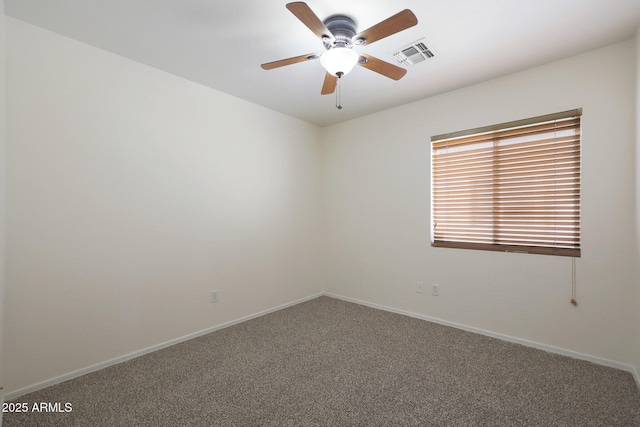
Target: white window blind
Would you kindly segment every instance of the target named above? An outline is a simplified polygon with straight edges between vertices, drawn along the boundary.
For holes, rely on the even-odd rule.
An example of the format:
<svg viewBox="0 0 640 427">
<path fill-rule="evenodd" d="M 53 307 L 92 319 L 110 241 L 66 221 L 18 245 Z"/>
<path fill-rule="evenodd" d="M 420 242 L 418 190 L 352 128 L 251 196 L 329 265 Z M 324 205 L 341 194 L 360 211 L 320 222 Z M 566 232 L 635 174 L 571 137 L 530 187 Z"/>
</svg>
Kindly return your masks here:
<svg viewBox="0 0 640 427">
<path fill-rule="evenodd" d="M 432 137 L 432 246 L 443 247 L 523 252 L 580 257 L 580 194 L 581 156 L 580 125 L 581 109 L 476 129 Z"/>
</svg>

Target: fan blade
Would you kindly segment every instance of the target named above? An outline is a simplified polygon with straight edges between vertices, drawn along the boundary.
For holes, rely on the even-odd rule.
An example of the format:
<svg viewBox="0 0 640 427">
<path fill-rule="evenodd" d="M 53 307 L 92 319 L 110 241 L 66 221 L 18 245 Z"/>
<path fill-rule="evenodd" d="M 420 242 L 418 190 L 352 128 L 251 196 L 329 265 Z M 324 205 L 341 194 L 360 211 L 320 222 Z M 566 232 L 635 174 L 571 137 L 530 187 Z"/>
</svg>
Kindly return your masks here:
<svg viewBox="0 0 640 427">
<path fill-rule="evenodd" d="M 418 22 L 416 17 L 411 10 L 406 9 L 364 31 L 354 37 L 354 40 L 363 40 L 363 44 L 370 44 L 381 39 L 416 25 Z"/>
<path fill-rule="evenodd" d="M 334 38 L 332 33 L 327 28 L 324 24 L 310 8 L 305 2 L 293 2 L 287 4 L 286 7 L 317 36 L 322 40 L 324 36 L 328 37 L 332 39 Z"/>
<path fill-rule="evenodd" d="M 322 95 L 332 94 L 335 90 L 337 85 L 338 77 L 327 72 L 325 76 L 325 78 L 321 92 Z"/>
<path fill-rule="evenodd" d="M 315 53 L 313 54 L 309 54 L 276 61 L 271 62 L 267 63 L 261 65 L 262 69 L 269 70 L 276 68 L 297 63 L 316 59 L 320 57 L 320 54 Z"/>
<path fill-rule="evenodd" d="M 359 63 L 357 64 L 363 67 L 395 80 L 401 79 L 407 72 L 407 70 L 382 60 L 376 58 L 366 54 L 361 54 Z M 361 59 L 364 58 L 364 61 Z"/>
</svg>

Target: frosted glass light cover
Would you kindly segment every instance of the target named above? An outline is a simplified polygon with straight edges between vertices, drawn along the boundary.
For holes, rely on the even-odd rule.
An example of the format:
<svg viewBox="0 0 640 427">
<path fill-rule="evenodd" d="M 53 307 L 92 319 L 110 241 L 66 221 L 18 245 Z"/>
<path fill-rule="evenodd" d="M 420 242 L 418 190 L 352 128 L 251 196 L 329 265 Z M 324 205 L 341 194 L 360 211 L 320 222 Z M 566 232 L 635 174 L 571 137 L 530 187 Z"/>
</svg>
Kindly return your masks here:
<svg viewBox="0 0 640 427">
<path fill-rule="evenodd" d="M 340 72 L 346 75 L 351 71 L 358 61 L 359 56 L 356 52 L 349 48 L 341 47 L 335 47 L 325 52 L 324 52 L 320 58 L 321 65 L 332 75 L 336 75 Z"/>
</svg>

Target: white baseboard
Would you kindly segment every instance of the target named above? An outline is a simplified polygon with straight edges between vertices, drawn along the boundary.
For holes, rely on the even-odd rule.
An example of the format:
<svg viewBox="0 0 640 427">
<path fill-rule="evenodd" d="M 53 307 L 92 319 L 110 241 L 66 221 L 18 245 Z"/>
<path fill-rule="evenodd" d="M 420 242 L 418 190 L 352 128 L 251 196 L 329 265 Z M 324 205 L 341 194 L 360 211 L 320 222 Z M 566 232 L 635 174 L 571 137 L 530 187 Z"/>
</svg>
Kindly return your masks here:
<svg viewBox="0 0 640 427">
<path fill-rule="evenodd" d="M 59 383 L 76 378 L 101 369 L 130 360 L 137 357 L 204 335 L 250 320 L 320 297 L 324 293 L 317 293 L 301 299 L 284 304 L 230 321 L 202 330 L 174 339 L 149 347 L 121 356 L 46 380 L 29 386 L 6 393 L 4 397 L 6 401 L 14 400 L 23 395 L 34 392 Z"/>
<path fill-rule="evenodd" d="M 640 389 L 640 378 L 636 369 L 634 366 L 562 348 L 523 339 L 490 331 L 461 324 L 440 319 L 424 315 L 353 298 L 331 293 L 325 292 L 324 295 L 330 297 L 358 304 L 423 320 L 471 332 L 538 349 L 557 354 L 591 362 L 601 365 L 629 372 L 633 375 L 637 385 Z"/>
</svg>

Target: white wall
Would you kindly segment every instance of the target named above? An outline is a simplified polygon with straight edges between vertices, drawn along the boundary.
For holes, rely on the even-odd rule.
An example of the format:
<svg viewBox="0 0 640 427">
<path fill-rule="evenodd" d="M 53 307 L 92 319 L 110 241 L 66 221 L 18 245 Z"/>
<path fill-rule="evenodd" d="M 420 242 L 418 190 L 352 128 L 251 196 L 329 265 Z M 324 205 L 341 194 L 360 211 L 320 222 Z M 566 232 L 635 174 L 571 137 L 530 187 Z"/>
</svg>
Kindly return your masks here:
<svg viewBox="0 0 640 427">
<path fill-rule="evenodd" d="M 328 269 L 326 290 L 340 295 L 583 354 L 627 365 L 636 364 L 638 307 L 636 265 L 634 169 L 635 95 L 635 48 L 632 40 L 605 48 L 327 128 L 324 138 Z M 577 260 L 577 308 L 571 305 L 571 259 L 562 257 L 435 248 L 430 247 L 430 136 L 561 111 L 583 107 L 582 258 Z M 415 293 L 415 281 L 440 285 L 440 297 Z"/>
<path fill-rule="evenodd" d="M 5 256 L 6 238 L 5 228 L 6 210 L 6 122 L 5 100 L 6 98 L 5 91 L 5 25 L 4 4 L 3 0 L 0 0 L 0 387 L 4 387 L 3 339 L 4 325 L 5 290 L 6 280 Z M 4 395 L 5 389 L 0 389 L 0 402 L 4 402 Z M 2 413 L 0 413 L 0 427 L 2 424 Z"/>
<path fill-rule="evenodd" d="M 640 385 L 640 27 L 636 34 L 635 40 L 636 48 L 636 107 L 635 111 L 636 115 L 636 143 L 635 147 L 636 151 L 636 165 L 635 169 L 636 175 L 636 240 L 639 258 L 637 262 L 638 276 L 636 279 L 637 300 L 636 310 L 637 316 L 635 324 L 637 334 L 636 343 L 637 343 L 635 368 L 636 380 Z"/>
<path fill-rule="evenodd" d="M 320 128 L 7 17 L 7 174 L 7 235 L 6 384 L 9 392 L 185 335 L 321 292 L 319 245 L 320 209 Z M 219 303 L 209 303 L 210 290 L 219 289 Z"/>
</svg>

